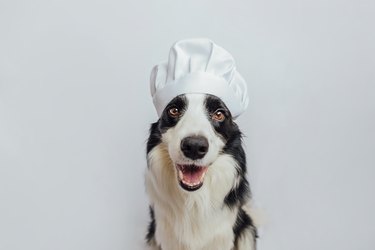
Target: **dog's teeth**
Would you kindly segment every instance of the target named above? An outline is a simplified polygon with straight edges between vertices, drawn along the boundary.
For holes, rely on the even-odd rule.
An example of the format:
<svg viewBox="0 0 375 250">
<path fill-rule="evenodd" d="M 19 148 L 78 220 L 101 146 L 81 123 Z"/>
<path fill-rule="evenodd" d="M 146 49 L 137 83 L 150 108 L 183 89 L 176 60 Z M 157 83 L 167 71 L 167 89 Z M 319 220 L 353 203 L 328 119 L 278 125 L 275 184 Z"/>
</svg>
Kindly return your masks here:
<svg viewBox="0 0 375 250">
<path fill-rule="evenodd" d="M 184 183 L 184 184 L 189 186 L 192 187 L 196 186 L 200 184 L 200 182 L 192 183 L 186 182 L 185 180 L 181 179 L 182 183 Z"/>
<path fill-rule="evenodd" d="M 202 182 L 205 176 L 206 172 L 204 172 L 201 177 L 200 180 Z"/>
<path fill-rule="evenodd" d="M 178 174 L 180 179 L 183 180 L 183 172 L 180 170 L 178 170 Z"/>
</svg>

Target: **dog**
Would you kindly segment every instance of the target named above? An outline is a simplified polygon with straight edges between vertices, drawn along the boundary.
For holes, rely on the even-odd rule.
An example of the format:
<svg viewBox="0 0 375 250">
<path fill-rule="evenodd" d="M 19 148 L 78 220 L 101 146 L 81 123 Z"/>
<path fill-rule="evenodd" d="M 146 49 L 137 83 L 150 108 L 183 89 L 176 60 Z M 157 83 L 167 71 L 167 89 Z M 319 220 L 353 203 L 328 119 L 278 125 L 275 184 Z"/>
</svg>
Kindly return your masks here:
<svg viewBox="0 0 375 250">
<path fill-rule="evenodd" d="M 151 219 L 146 237 L 147 243 L 150 249 L 170 250 L 256 250 L 257 230 L 249 211 L 248 206 L 251 194 L 246 175 L 246 157 L 242 145 L 242 134 L 238 126 L 234 121 L 230 111 L 222 100 L 214 95 L 198 93 L 180 94 L 169 102 L 157 121 L 151 125 L 149 137 L 147 143 L 147 168 L 145 176 L 146 191 L 150 201 L 150 215 Z"/>
</svg>

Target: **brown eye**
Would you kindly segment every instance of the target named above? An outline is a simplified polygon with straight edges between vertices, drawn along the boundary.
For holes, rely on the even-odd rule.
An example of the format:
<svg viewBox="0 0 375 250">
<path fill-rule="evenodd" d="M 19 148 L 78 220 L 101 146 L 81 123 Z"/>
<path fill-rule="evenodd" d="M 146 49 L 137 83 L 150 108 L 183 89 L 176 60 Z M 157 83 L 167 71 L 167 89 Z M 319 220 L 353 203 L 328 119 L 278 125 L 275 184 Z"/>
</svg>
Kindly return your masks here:
<svg viewBox="0 0 375 250">
<path fill-rule="evenodd" d="M 212 116 L 212 119 L 216 121 L 220 122 L 224 121 L 225 117 L 224 112 L 220 110 L 217 110 L 217 112 L 216 110 Z"/>
<path fill-rule="evenodd" d="M 168 114 L 172 117 L 176 118 L 180 116 L 181 113 L 179 109 L 175 107 L 173 107 L 168 110 Z"/>
</svg>

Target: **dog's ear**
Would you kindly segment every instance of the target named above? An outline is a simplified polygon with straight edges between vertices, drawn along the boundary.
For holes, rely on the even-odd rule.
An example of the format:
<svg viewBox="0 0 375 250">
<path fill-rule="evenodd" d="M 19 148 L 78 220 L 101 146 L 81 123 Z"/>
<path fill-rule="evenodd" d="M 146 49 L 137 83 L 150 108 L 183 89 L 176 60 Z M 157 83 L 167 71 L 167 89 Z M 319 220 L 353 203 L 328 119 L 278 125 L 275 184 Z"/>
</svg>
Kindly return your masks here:
<svg viewBox="0 0 375 250">
<path fill-rule="evenodd" d="M 161 143 L 161 133 L 159 129 L 159 122 L 154 122 L 156 123 L 151 124 L 150 129 L 150 135 L 147 142 L 147 148 L 146 150 L 147 154 L 156 146 Z"/>
</svg>

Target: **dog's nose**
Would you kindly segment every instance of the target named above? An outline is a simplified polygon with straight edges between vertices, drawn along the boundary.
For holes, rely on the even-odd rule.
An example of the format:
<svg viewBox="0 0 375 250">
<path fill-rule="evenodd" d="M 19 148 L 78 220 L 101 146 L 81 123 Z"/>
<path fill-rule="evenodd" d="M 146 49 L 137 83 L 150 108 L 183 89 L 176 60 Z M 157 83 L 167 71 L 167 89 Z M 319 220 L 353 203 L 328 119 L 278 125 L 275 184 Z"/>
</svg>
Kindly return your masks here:
<svg viewBox="0 0 375 250">
<path fill-rule="evenodd" d="M 209 146 L 208 141 L 205 137 L 201 136 L 191 136 L 184 138 L 181 142 L 181 146 L 180 144 L 181 150 L 185 156 L 193 160 L 200 159 L 204 157 L 208 150 Z"/>
</svg>

